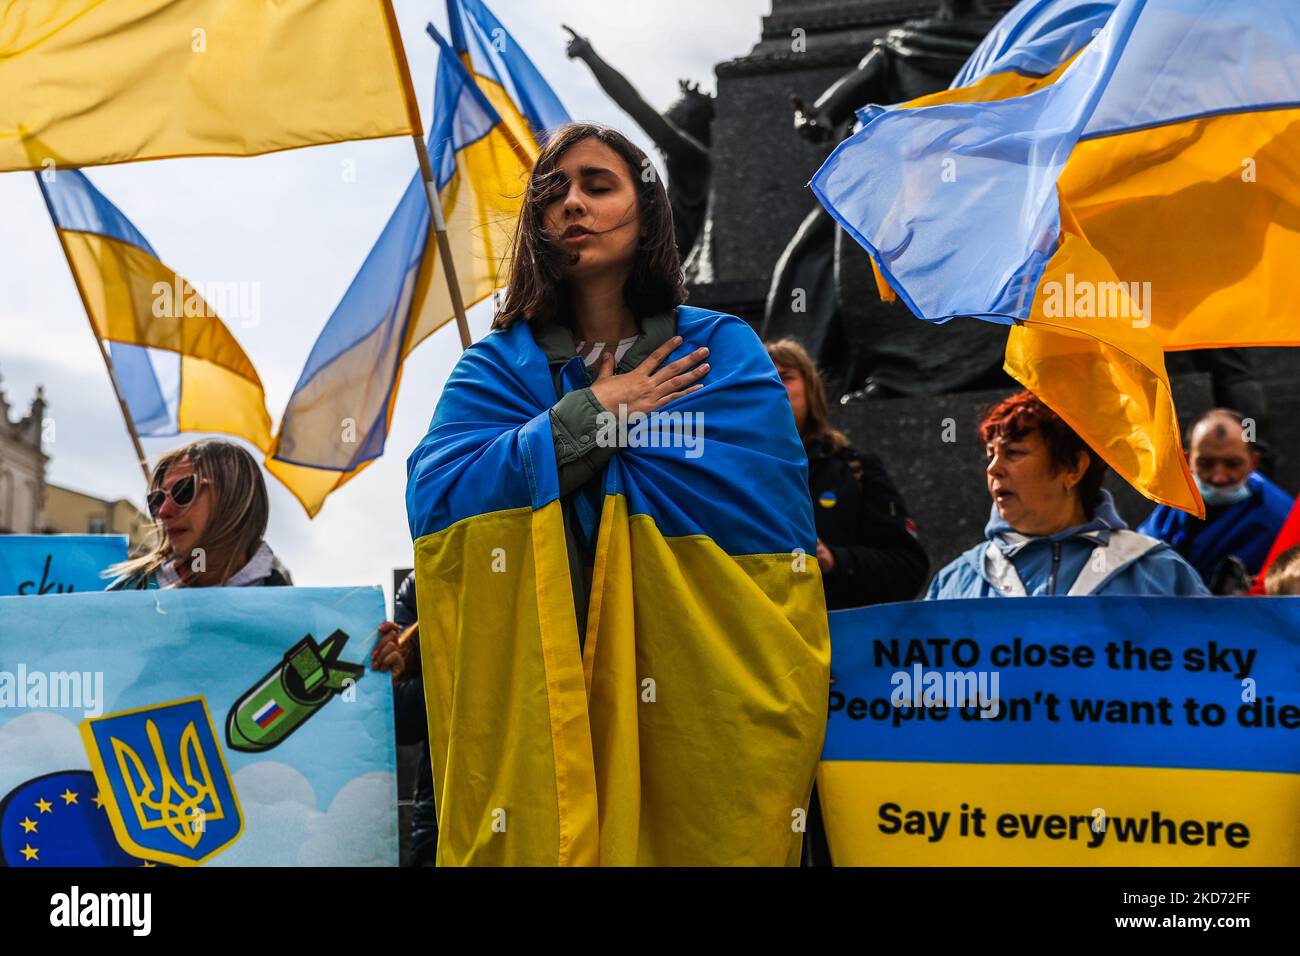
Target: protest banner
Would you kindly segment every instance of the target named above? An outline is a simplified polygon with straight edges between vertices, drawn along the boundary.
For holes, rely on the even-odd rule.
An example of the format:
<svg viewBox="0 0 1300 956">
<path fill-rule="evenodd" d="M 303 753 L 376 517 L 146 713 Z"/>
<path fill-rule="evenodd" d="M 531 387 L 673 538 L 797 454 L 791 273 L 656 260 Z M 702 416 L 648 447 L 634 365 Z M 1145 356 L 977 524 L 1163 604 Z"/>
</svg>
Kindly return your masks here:
<svg viewBox="0 0 1300 956">
<path fill-rule="evenodd" d="M 104 590 L 109 581 L 100 574 L 109 566 L 127 560 L 127 538 L 122 535 L 70 535 L 0 535 L 0 596 L 22 595 L 30 596 Z"/>
<path fill-rule="evenodd" d="M 396 790 L 391 681 L 366 666 L 385 610 L 380 587 L 360 588 L 220 588 L 0 598 L 0 863 L 14 867 L 171 864 L 310 866 L 397 865 Z"/>
<path fill-rule="evenodd" d="M 833 679 L 827 736 L 817 785 L 835 865 L 1289 865 L 1300 865 L 1300 600 L 1293 598 L 1061 598 L 961 600 L 890 605 L 831 613 Z"/>
</svg>

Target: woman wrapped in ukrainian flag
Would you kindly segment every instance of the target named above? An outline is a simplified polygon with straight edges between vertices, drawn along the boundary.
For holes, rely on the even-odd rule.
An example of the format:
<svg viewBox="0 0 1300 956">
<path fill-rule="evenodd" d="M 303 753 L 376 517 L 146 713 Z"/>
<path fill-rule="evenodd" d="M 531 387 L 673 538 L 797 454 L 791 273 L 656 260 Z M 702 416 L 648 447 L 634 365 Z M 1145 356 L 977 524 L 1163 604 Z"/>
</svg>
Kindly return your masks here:
<svg viewBox="0 0 1300 956">
<path fill-rule="evenodd" d="M 424 676 L 439 821 L 438 863 L 550 865 L 797 865 L 807 804 L 824 732 L 828 697 L 829 637 L 803 453 L 784 387 L 755 332 L 734 316 L 687 307 L 667 194 L 648 158 L 618 131 L 575 123 L 552 133 L 530 176 L 516 234 L 509 289 L 489 335 L 464 352 L 440 398 L 429 432 L 408 460 L 408 512 L 413 535 Z"/>
</svg>

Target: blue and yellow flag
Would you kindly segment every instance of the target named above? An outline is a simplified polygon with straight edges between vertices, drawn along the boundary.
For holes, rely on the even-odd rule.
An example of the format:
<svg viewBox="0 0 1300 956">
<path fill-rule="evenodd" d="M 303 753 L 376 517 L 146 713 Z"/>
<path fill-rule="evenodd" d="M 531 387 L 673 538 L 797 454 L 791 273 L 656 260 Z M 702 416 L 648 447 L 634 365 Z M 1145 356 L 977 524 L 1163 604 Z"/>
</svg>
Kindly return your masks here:
<svg viewBox="0 0 1300 956">
<path fill-rule="evenodd" d="M 330 494 L 383 453 L 405 356 L 454 315 L 446 277 L 440 265 L 424 181 L 416 172 L 375 245 L 318 338 L 290 398 L 266 464 L 314 517 Z M 440 50 L 429 151 L 461 294 L 467 309 L 504 285 L 508 274 L 506 259 L 534 155 L 517 143 L 443 39 L 435 34 Z"/>
<path fill-rule="evenodd" d="M 545 141 L 548 131 L 570 122 L 570 117 L 558 97 L 524 51 L 482 0 L 446 0 L 451 43 L 457 54 L 517 140 L 534 148 Z"/>
<path fill-rule="evenodd" d="M 409 84 L 396 27 L 386 0 L 290 0 L 232 3 L 222 0 L 135 0 L 127 4 L 96 0 L 10 0 L 0 22 L 0 171 L 73 167 L 196 155 L 246 156 L 330 142 L 410 134 L 420 127 L 408 96 Z"/>
<path fill-rule="evenodd" d="M 557 394 L 548 362 L 524 321 L 490 334 L 464 353 L 440 399 L 428 434 L 408 460 L 407 507 L 413 537 L 427 707 L 439 819 L 438 863 L 553 865 L 797 865 L 805 813 L 827 713 L 829 642 L 804 455 L 784 390 L 756 335 L 738 318 L 679 306 L 676 331 L 684 340 L 668 362 L 704 346 L 727 361 L 703 380 L 705 387 L 664 407 L 668 418 L 634 425 L 604 471 L 586 630 L 580 645 L 550 414 Z M 586 384 L 582 360 L 575 356 L 560 373 L 566 392 Z"/>
<path fill-rule="evenodd" d="M 270 424 L 263 387 L 255 368 L 223 321 L 190 283 L 166 266 L 130 220 L 77 169 L 35 174 L 96 336 L 111 343 L 114 374 L 140 436 L 166 436 L 184 432 L 219 432 L 244 438 L 263 451 L 270 446 Z"/>
<path fill-rule="evenodd" d="M 1122 476 L 1153 500 L 1197 513 L 1204 512 L 1183 456 L 1162 352 L 1177 349 L 1300 344 L 1300 329 L 1289 315 L 1294 285 L 1287 263 L 1300 254 L 1300 180 L 1294 158 L 1300 145 L 1300 9 L 1285 0 L 1232 5 L 1206 0 L 1027 0 L 1016 7 L 975 53 L 953 89 L 894 108 L 861 110 L 864 127 L 835 151 L 811 183 L 824 205 L 869 252 L 883 280 L 922 319 L 939 322 L 965 315 L 1011 325 L 1006 369 L 1061 414 Z"/>
</svg>

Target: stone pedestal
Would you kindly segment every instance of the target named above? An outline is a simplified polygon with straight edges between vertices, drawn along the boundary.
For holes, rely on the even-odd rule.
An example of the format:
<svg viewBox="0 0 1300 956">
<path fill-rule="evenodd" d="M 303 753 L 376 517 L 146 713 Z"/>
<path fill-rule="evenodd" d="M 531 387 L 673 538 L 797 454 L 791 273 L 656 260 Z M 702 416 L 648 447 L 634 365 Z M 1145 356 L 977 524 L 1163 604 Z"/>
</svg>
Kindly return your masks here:
<svg viewBox="0 0 1300 956">
<path fill-rule="evenodd" d="M 790 97 L 793 93 L 810 102 L 861 59 L 873 40 L 904 21 L 929 15 L 937 6 L 935 0 L 772 0 L 772 12 L 763 18 L 762 38 L 748 55 L 716 66 L 717 96 L 712 134 L 714 170 L 710 199 L 710 227 L 699 262 L 688 273 L 692 305 L 736 313 L 758 327 L 775 262 L 816 200 L 806 184 L 828 154 L 828 146 L 809 143 L 795 132 Z"/>
</svg>

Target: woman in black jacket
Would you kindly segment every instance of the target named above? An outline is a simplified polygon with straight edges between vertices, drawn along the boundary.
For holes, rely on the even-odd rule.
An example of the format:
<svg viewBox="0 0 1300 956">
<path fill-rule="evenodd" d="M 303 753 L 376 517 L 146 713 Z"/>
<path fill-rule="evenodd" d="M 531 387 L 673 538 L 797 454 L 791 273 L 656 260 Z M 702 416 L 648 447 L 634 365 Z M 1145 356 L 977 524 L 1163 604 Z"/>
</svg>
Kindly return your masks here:
<svg viewBox="0 0 1300 956">
<path fill-rule="evenodd" d="M 929 559 L 917 539 L 915 523 L 909 518 L 901 496 L 877 456 L 850 448 L 844 435 L 830 426 L 825 387 L 804 347 L 794 339 L 782 339 L 766 346 L 787 389 L 795 419 L 808 456 L 810 489 L 818 538 L 817 555 L 823 576 L 828 611 L 916 598 L 929 573 Z"/>
<path fill-rule="evenodd" d="M 822 573 L 828 611 L 915 598 L 929 575 L 929 559 L 918 541 L 914 522 L 908 516 L 901 497 L 878 457 L 851 449 L 844 435 L 830 426 L 825 386 L 803 345 L 788 337 L 768 344 L 767 349 L 787 389 L 794 418 L 808 457 L 808 474 L 817 534 L 817 557 Z M 803 866 L 832 866 L 816 787 L 810 798 L 807 832 L 803 847 Z"/>
</svg>

